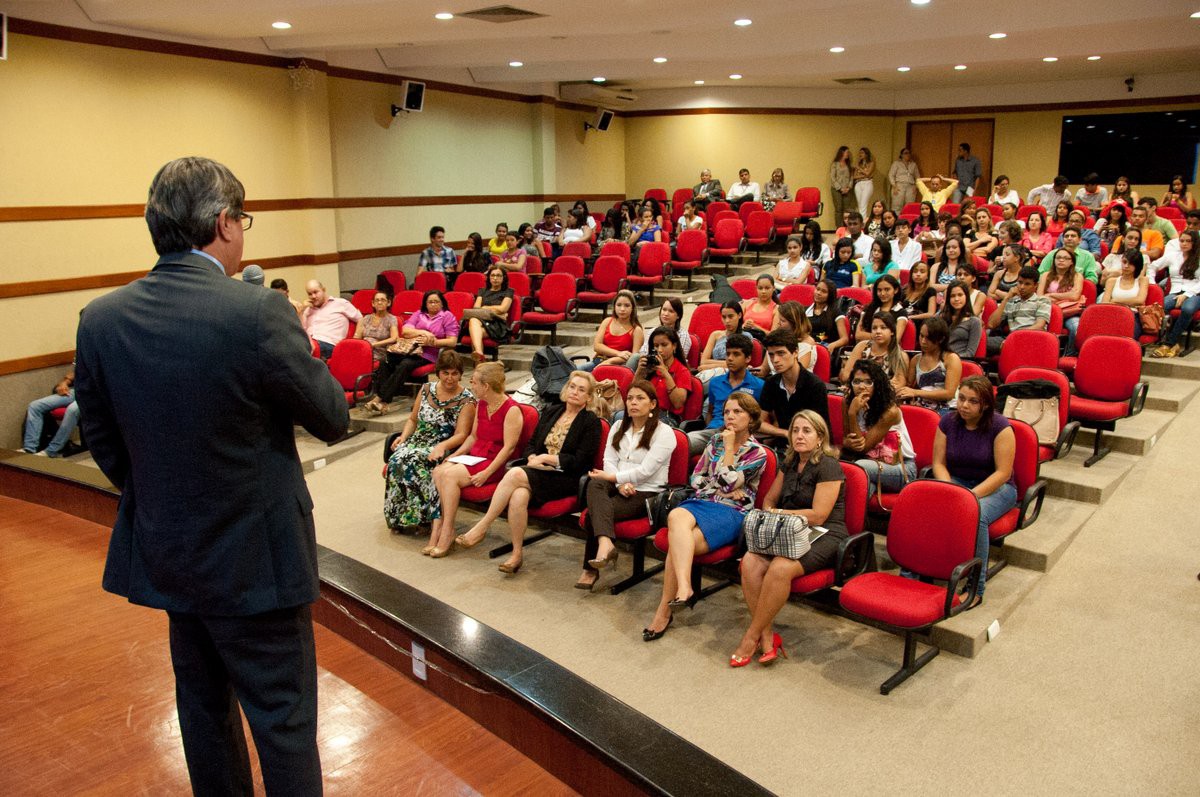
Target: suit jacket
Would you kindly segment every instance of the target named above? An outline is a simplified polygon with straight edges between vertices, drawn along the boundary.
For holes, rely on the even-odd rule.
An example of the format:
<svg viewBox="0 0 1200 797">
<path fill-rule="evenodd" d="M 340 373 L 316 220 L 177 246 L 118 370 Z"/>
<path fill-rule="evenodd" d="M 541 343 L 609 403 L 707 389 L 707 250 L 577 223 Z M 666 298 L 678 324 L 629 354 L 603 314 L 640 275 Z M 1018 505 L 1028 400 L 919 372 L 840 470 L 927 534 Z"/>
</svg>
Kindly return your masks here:
<svg viewBox="0 0 1200 797">
<path fill-rule="evenodd" d="M 600 445 L 602 429 L 599 418 L 589 410 L 584 409 L 579 412 L 571 423 L 559 454 L 559 467 L 567 476 L 577 480 L 595 466 L 596 455 Z M 546 453 L 545 439 L 567 408 L 561 404 L 542 415 L 524 452 L 525 457 Z"/>
<path fill-rule="evenodd" d="M 722 186 L 720 180 L 715 179 L 707 183 L 699 183 L 694 186 L 693 191 L 694 197 L 710 201 L 716 201 L 722 198 Z"/>
<path fill-rule="evenodd" d="M 221 268 L 206 257 L 185 253 L 162 257 L 148 276 L 94 301 L 82 311 L 77 336 L 76 390 L 86 437 L 97 464 L 122 493 L 107 558 L 102 586 L 140 605 L 196 614 L 241 616 L 304 604 L 316 600 L 318 585 L 312 507 L 295 444 L 293 426 L 296 422 L 324 441 L 339 438 L 349 425 L 345 396 L 325 364 L 311 356 L 309 343 L 288 300 L 282 294 L 226 277 Z"/>
</svg>

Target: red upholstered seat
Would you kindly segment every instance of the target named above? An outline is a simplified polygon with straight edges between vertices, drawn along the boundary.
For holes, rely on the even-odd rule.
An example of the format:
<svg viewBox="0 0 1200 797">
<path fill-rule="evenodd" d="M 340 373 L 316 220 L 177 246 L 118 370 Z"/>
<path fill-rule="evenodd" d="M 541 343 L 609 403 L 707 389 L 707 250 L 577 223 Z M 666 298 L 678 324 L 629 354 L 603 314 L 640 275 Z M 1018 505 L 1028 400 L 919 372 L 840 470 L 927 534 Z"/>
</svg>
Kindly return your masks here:
<svg viewBox="0 0 1200 797">
<path fill-rule="evenodd" d="M 1122 401 L 1112 401 L 1093 399 L 1075 395 L 1071 403 L 1071 416 L 1083 420 L 1099 421 L 1104 420 L 1116 420 L 1127 416 L 1129 412 L 1128 400 Z"/>
<path fill-rule="evenodd" d="M 1148 286 L 1146 302 L 1148 305 L 1153 304 L 1158 304 L 1161 308 L 1164 304 L 1164 296 L 1162 288 L 1155 283 L 1151 282 Z M 1159 338 L 1159 333 L 1143 333 L 1138 339 L 1138 343 L 1142 345 L 1150 345 L 1158 342 Z"/>
<path fill-rule="evenodd" d="M 872 290 L 868 288 L 852 286 L 851 287 L 839 288 L 837 292 L 837 298 L 850 297 L 864 307 L 872 302 Z"/>
<path fill-rule="evenodd" d="M 739 205 L 737 211 L 744 226 L 748 226 L 750 215 L 755 212 L 764 212 L 764 207 L 761 202 L 745 201 Z"/>
<path fill-rule="evenodd" d="M 914 405 L 901 405 L 903 421 L 914 449 L 916 468 L 918 472 L 932 465 L 934 439 L 936 434 L 940 417 L 936 411 Z M 895 509 L 899 493 L 889 493 L 877 491 L 872 498 L 870 508 L 874 511 L 889 512 Z M 868 474 L 870 478 L 875 478 L 874 474 Z"/>
<path fill-rule="evenodd" d="M 550 274 L 563 273 L 569 274 L 577 280 L 583 279 L 585 272 L 585 266 L 584 259 L 576 255 L 564 254 L 554 260 Z"/>
<path fill-rule="evenodd" d="M 757 210 L 748 214 L 745 221 L 745 236 L 748 245 L 756 248 L 756 263 L 760 262 L 762 247 L 774 242 L 775 236 L 774 220 L 771 213 L 763 210 Z M 742 206 L 743 210 L 752 203 L 746 203 Z"/>
<path fill-rule="evenodd" d="M 1055 383 L 1059 389 L 1059 435 L 1055 444 L 1039 446 L 1039 461 L 1048 461 L 1066 456 L 1070 451 L 1080 423 L 1070 421 L 1069 414 L 1072 399 L 1070 383 L 1065 375 L 1061 371 L 1037 367 L 1018 367 L 1010 372 L 1006 383 L 1037 379 L 1042 379 Z"/>
<path fill-rule="evenodd" d="M 714 226 L 713 238 L 709 250 L 709 256 L 725 258 L 727 264 L 733 256 L 738 254 L 746 244 L 743 237 L 744 228 L 740 220 L 735 218 L 717 220 Z"/>
<path fill-rule="evenodd" d="M 682 215 L 685 203 L 693 199 L 694 194 L 692 188 L 678 188 L 671 194 L 671 209 L 675 215 Z"/>
<path fill-rule="evenodd" d="M 756 298 L 757 294 L 756 280 L 751 278 L 735 279 L 729 283 L 731 288 L 737 292 L 742 299 L 752 299 Z"/>
<path fill-rule="evenodd" d="M 445 293 L 447 308 L 461 324 L 464 312 L 468 308 L 472 307 L 474 303 L 474 294 L 462 291 L 454 290 Z"/>
<path fill-rule="evenodd" d="M 784 236 L 792 234 L 796 229 L 798 223 L 803 215 L 803 204 L 795 201 L 776 202 L 772 210 L 772 219 L 775 231 L 777 236 Z"/>
<path fill-rule="evenodd" d="M 1095 304 L 1093 287 L 1093 303 L 1085 309 L 1081 315 L 1075 339 L 1077 352 L 1091 336 L 1100 334 L 1132 338 L 1134 329 L 1134 315 L 1129 307 L 1116 304 Z M 1058 359 L 1058 368 L 1069 376 L 1073 373 L 1078 360 L 1078 356 L 1065 356 Z M 1084 285 L 1092 285 L 1085 280 Z"/>
<path fill-rule="evenodd" d="M 599 254 L 601 257 L 608 256 L 619 256 L 628 264 L 631 259 L 631 251 L 629 245 L 623 241 L 607 241 L 601 248 Z"/>
<path fill-rule="evenodd" d="M 920 628 L 936 622 L 945 616 L 944 606 L 946 597 L 946 588 L 912 579 L 902 578 L 893 574 L 876 572 L 864 574 L 855 578 L 843 588 L 840 597 L 841 605 L 849 611 L 901 628 Z M 953 602 L 956 606 L 959 599 L 953 598 Z"/>
<path fill-rule="evenodd" d="M 519 458 L 523 453 L 531 438 L 538 422 L 538 414 L 537 409 L 527 404 L 516 403 L 522 414 L 522 428 L 512 454 L 508 458 L 506 462 Z M 463 502 L 478 504 L 488 504 L 499 482 L 494 482 L 480 486 L 467 486 L 462 489 L 460 497 Z"/>
<path fill-rule="evenodd" d="M 352 305 L 364 315 L 370 315 L 373 311 L 372 301 L 376 292 L 374 289 L 364 289 L 355 291 L 350 300 Z"/>
<path fill-rule="evenodd" d="M 624 399 L 628 389 L 634 379 L 635 375 L 630 369 L 619 365 L 600 365 L 593 370 L 592 375 L 598 382 L 611 379 L 617 382 L 618 389 L 623 400 Z"/>
<path fill-rule="evenodd" d="M 1039 367 L 1053 370 L 1057 368 L 1059 353 L 1059 343 L 1057 337 L 1048 331 L 1024 329 L 1012 332 L 1004 339 L 999 358 L 998 371 L 1001 381 L 1008 381 L 1008 374 L 1015 368 L 1021 366 Z"/>
<path fill-rule="evenodd" d="M 615 300 L 617 294 L 626 284 L 628 265 L 621 257 L 614 255 L 607 255 L 598 257 L 589 276 L 590 289 L 580 291 L 576 297 L 580 305 L 605 305 Z"/>
<path fill-rule="evenodd" d="M 649 289 L 651 303 L 653 300 L 655 287 L 663 282 L 665 278 L 665 268 L 671 257 L 670 248 L 667 243 L 659 242 L 650 242 L 639 246 L 637 261 L 637 272 L 628 276 L 627 281 L 630 288 L 636 290 Z"/>
<path fill-rule="evenodd" d="M 577 257 L 584 261 L 588 260 L 592 255 L 592 250 L 590 242 L 580 241 L 573 241 L 565 244 L 562 251 L 562 256 L 570 256 Z"/>
<path fill-rule="evenodd" d="M 693 272 L 702 266 L 706 255 L 707 236 L 703 230 L 682 230 L 676 242 L 674 257 L 670 261 L 671 272 L 682 272 L 687 274 L 687 289 L 691 290 Z"/>
<path fill-rule="evenodd" d="M 446 291 L 446 275 L 442 272 L 425 271 L 417 274 L 414 279 L 413 284 L 413 289 L 422 293 L 432 290 Z"/>
<path fill-rule="evenodd" d="M 342 388 L 349 406 L 354 406 L 359 398 L 365 395 L 370 386 L 374 365 L 371 347 L 367 340 L 348 338 L 337 343 L 328 361 L 330 373 Z"/>
<path fill-rule="evenodd" d="M 800 187 L 796 193 L 796 200 L 801 204 L 801 210 L 799 214 L 799 220 L 806 221 L 809 219 L 819 217 L 823 212 L 823 204 L 821 197 L 820 189 L 816 187 Z"/>
<path fill-rule="evenodd" d="M 420 309 L 423 296 L 422 292 L 414 289 L 400 291 L 394 295 L 390 311 L 398 320 L 402 324 L 406 318 Z"/>
<path fill-rule="evenodd" d="M 1091 466 L 1109 452 L 1101 446 L 1102 431 L 1115 429 L 1115 420 L 1141 412 L 1149 385 L 1141 379 L 1141 347 L 1130 339 L 1097 334 L 1087 340 L 1081 348 L 1075 372 L 1076 393 L 1071 400 L 1070 417 L 1081 421 L 1083 425 L 1096 430 L 1093 456 L 1085 462 L 1085 466 Z"/>
<path fill-rule="evenodd" d="M 725 328 L 720 316 L 721 304 L 713 302 L 706 302 L 696 306 L 688 323 L 688 331 L 696 336 L 702 347 L 706 342 L 713 332 Z"/>
<path fill-rule="evenodd" d="M 454 290 L 467 293 L 472 297 L 476 296 L 486 285 L 486 275 L 481 272 L 464 272 L 457 275 L 454 285 Z"/>
<path fill-rule="evenodd" d="M 570 274 L 558 272 L 547 275 L 543 281 L 537 297 L 541 309 L 525 312 L 522 316 L 523 327 L 548 327 L 551 332 L 551 345 L 557 345 L 557 324 L 575 316 L 577 303 L 576 296 L 576 278 Z"/>
<path fill-rule="evenodd" d="M 780 292 L 779 302 L 796 301 L 807 307 L 811 306 L 814 301 L 815 286 L 810 284 L 792 284 L 784 287 Z"/>
<path fill-rule="evenodd" d="M 849 538 L 843 545 L 843 551 L 862 533 L 866 515 L 867 475 L 863 469 L 854 463 L 839 462 L 845 478 L 843 499 L 845 508 L 844 520 Z M 791 594 L 808 594 L 839 585 L 840 580 L 837 573 L 836 566 L 818 570 L 793 579 L 791 585 Z M 867 551 L 872 544 L 869 535 L 865 541 Z M 860 569 L 866 566 L 867 562 L 856 562 Z"/>
</svg>

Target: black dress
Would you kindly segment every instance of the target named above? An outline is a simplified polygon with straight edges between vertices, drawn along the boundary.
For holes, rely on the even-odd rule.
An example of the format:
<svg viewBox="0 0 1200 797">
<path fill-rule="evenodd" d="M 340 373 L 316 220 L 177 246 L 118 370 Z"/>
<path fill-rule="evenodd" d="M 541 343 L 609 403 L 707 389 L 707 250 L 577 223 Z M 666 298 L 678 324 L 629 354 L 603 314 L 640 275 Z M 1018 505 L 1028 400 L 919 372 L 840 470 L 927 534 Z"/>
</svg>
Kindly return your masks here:
<svg viewBox="0 0 1200 797">
<path fill-rule="evenodd" d="M 816 486 L 822 482 L 840 481 L 838 495 L 834 506 L 824 523 L 819 524 L 828 531 L 815 541 L 809 551 L 799 560 L 806 574 L 835 565 L 838 548 L 842 541 L 848 538 L 848 531 L 845 524 L 845 476 L 837 459 L 826 454 L 816 463 L 809 462 L 801 472 L 791 468 L 786 470 L 778 507 L 789 510 L 812 509 Z"/>
<path fill-rule="evenodd" d="M 489 318 L 481 321 L 486 336 L 498 344 L 508 343 L 511 335 L 511 331 L 506 320 L 495 318 Z M 504 299 L 508 298 L 517 301 L 512 288 L 507 288 L 497 291 L 484 287 L 477 295 L 481 300 L 481 306 L 485 307 L 501 305 Z"/>
<path fill-rule="evenodd" d="M 594 467 L 597 452 L 601 443 L 601 424 L 599 418 L 589 410 L 584 409 L 578 413 L 567 432 L 558 455 L 560 464 L 558 470 L 546 470 L 528 467 L 523 468 L 529 481 L 531 493 L 530 507 L 539 506 L 550 501 L 578 494 L 580 479 Z M 547 453 L 546 438 L 565 411 L 565 405 L 559 405 L 543 414 L 524 452 L 524 458 Z"/>
</svg>

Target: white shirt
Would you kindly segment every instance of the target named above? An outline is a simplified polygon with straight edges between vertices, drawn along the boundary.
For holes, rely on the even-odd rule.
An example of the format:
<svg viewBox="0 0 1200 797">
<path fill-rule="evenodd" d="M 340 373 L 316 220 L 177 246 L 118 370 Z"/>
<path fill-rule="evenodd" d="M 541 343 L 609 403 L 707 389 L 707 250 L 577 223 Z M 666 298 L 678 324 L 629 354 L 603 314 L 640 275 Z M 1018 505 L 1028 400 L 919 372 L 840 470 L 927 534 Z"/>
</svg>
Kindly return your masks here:
<svg viewBox="0 0 1200 797">
<path fill-rule="evenodd" d="M 1002 205 L 1007 203 L 1011 203 L 1015 206 L 1020 206 L 1020 198 L 1018 193 L 1010 187 L 1009 191 L 1004 196 L 999 196 L 994 192 L 989 198 L 989 203 L 992 204 Z"/>
<path fill-rule="evenodd" d="M 752 201 L 760 201 L 761 191 L 759 184 L 753 181 L 743 185 L 740 181 L 732 186 L 727 193 L 727 199 L 736 199 L 748 195 L 752 195 Z"/>
<path fill-rule="evenodd" d="M 870 251 L 875 239 L 863 232 L 854 243 L 855 258 L 865 262 L 869 260 Z"/>
<path fill-rule="evenodd" d="M 640 448 L 641 432 L 634 432 L 632 424 L 621 440 L 619 454 L 612 445 L 620 430 L 621 423 L 614 423 L 610 431 L 604 453 L 604 471 L 616 474 L 617 484 L 633 483 L 639 491 L 659 492 L 667 486 L 670 460 L 676 443 L 673 429 L 666 424 L 659 423 L 652 438 L 650 449 Z"/>
<path fill-rule="evenodd" d="M 1165 244 L 1163 256 L 1150 262 L 1146 270 L 1146 275 L 1153 281 L 1157 281 L 1158 274 L 1165 270 L 1171 275 L 1173 289 L 1183 262 L 1183 258 L 1178 239 L 1172 239 Z"/>
<path fill-rule="evenodd" d="M 922 251 L 922 246 L 916 241 L 910 237 L 906 245 L 901 246 L 898 239 L 892 242 L 892 260 L 899 266 L 902 271 L 907 271 L 911 269 L 915 263 L 919 261 Z"/>
<path fill-rule="evenodd" d="M 1026 204 L 1036 204 L 1041 206 L 1052 212 L 1061 201 L 1071 201 L 1071 194 L 1068 186 L 1067 190 L 1061 193 L 1056 192 L 1053 187 L 1053 183 L 1039 186 L 1030 191 L 1026 199 Z"/>
<path fill-rule="evenodd" d="M 694 216 L 690 224 L 686 219 L 686 217 L 681 215 L 677 220 L 676 225 L 677 230 L 681 231 L 687 229 L 703 229 L 704 225 L 704 218 L 698 215 Z"/>
<path fill-rule="evenodd" d="M 799 281 L 805 277 L 810 268 L 808 261 L 801 257 L 795 266 L 791 265 L 788 257 L 783 257 L 777 265 L 779 279 L 791 282 Z"/>
</svg>

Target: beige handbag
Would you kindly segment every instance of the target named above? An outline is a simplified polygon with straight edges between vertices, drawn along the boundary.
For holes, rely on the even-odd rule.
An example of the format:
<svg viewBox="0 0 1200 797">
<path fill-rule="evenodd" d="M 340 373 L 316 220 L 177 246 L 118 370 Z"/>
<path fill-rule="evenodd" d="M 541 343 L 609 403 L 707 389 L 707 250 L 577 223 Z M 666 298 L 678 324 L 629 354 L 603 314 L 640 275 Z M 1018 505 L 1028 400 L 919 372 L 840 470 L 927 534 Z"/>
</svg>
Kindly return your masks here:
<svg viewBox="0 0 1200 797">
<path fill-rule="evenodd" d="M 1023 421 L 1033 427 L 1040 445 L 1055 445 L 1059 435 L 1059 401 L 1058 397 L 1044 398 L 1018 398 L 1010 395 L 1006 400 L 1003 411 L 1006 417 Z"/>
</svg>

